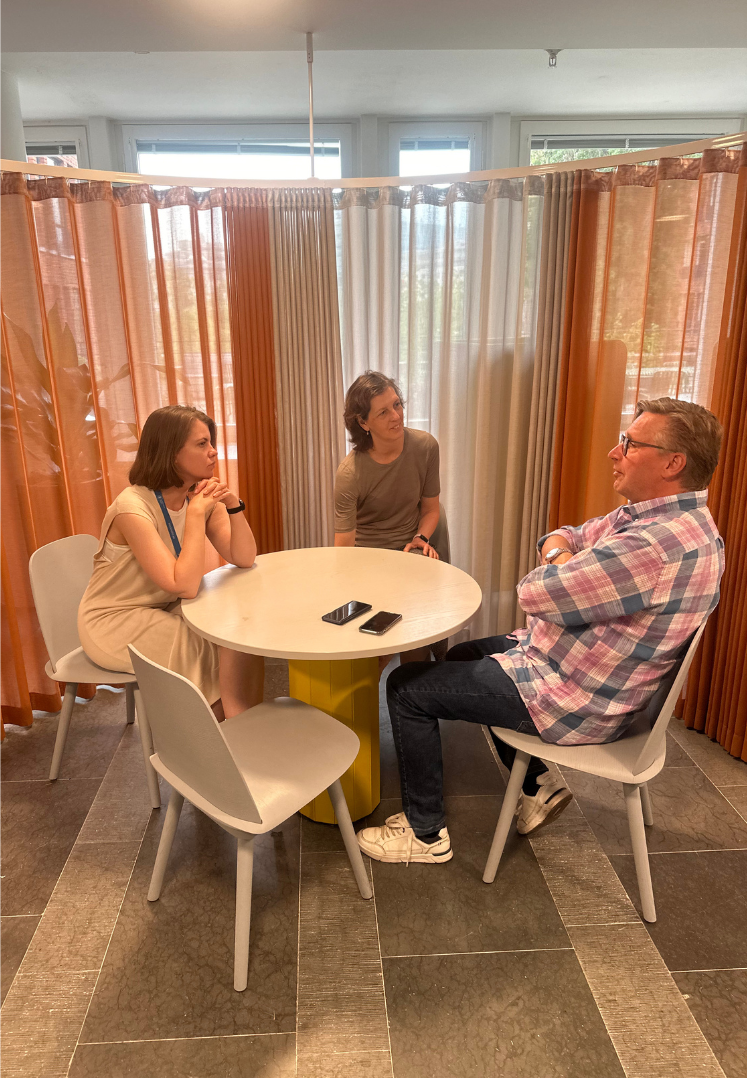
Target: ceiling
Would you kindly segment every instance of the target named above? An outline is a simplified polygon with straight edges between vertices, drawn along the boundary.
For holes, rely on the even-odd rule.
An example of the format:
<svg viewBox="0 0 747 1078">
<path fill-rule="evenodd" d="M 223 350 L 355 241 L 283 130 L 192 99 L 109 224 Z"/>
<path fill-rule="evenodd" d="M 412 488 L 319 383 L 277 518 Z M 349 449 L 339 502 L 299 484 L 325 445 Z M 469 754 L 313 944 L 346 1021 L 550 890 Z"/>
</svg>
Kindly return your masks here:
<svg viewBox="0 0 747 1078">
<path fill-rule="evenodd" d="M 747 49 L 569 50 L 560 53 L 556 68 L 550 69 L 543 50 L 493 50 L 319 52 L 314 63 L 315 113 L 321 119 L 350 119 L 366 113 L 387 116 L 481 116 L 499 111 L 522 115 L 721 115 L 738 116 L 747 112 Z M 296 52 L 164 53 L 34 53 L 5 54 L 3 66 L 18 74 L 24 120 L 59 120 L 104 115 L 116 120 L 303 119 L 308 105 L 305 56 Z"/>
<path fill-rule="evenodd" d="M 303 32 L 314 31 L 320 50 L 414 50 L 566 48 L 570 49 L 747 47 L 747 3 L 743 0 L 636 0 L 617 2 L 594 0 L 384 0 L 5 0 L 3 7 L 3 49 L 7 52 L 268 51 L 304 49 Z"/>
</svg>

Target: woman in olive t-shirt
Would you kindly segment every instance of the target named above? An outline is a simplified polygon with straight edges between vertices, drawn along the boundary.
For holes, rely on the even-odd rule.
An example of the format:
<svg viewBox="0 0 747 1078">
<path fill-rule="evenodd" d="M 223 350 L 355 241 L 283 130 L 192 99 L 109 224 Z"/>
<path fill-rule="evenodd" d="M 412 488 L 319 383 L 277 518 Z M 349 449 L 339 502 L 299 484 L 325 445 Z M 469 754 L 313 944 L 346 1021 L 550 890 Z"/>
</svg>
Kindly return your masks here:
<svg viewBox="0 0 747 1078">
<path fill-rule="evenodd" d="M 393 380 L 378 372 L 367 371 L 352 384 L 346 396 L 344 419 L 354 447 L 338 468 L 335 483 L 335 546 L 364 546 L 417 552 L 436 559 L 440 556 L 430 542 L 439 520 L 439 448 L 436 439 L 427 432 L 404 427 L 402 395 Z M 425 647 L 402 654 L 402 661 L 427 660 L 431 649 Z"/>
</svg>

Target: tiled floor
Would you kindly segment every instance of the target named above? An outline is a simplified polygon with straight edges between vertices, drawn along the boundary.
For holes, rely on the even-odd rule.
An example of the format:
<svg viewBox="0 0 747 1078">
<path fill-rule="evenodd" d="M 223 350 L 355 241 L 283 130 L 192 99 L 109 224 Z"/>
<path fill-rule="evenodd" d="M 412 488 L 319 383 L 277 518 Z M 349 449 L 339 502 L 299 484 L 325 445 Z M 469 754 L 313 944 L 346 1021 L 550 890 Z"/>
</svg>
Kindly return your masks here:
<svg viewBox="0 0 747 1078">
<path fill-rule="evenodd" d="M 496 882 L 486 887 L 481 878 L 505 783 L 481 727 L 450 723 L 443 731 L 448 819 L 455 857 L 445 866 L 370 864 L 375 901 L 360 900 L 337 830 L 296 817 L 256 842 L 248 990 L 238 995 L 232 987 L 235 852 L 227 834 L 185 805 L 160 902 L 149 904 L 145 895 L 164 813 L 149 811 L 137 729 L 124 726 L 124 694 L 101 690 L 95 700 L 76 707 L 60 781 L 46 782 L 57 718 L 39 715 L 31 729 L 10 728 L 2 749 L 4 858 L 3 969 L 4 1078 L 338 1078 L 618 1078 L 747 1078 L 747 929 L 744 900 L 747 872 L 747 766 L 674 720 L 665 770 L 651 785 L 655 824 L 648 831 L 658 922 L 644 926 L 636 911 L 638 897 L 622 796 L 613 785 L 568 771 L 576 801 L 559 820 L 530 840 L 511 837 Z M 370 820 L 376 823 L 400 808 L 396 763 L 385 708 L 382 712 L 382 801 Z M 267 665 L 266 697 L 287 692 L 286 669 Z"/>
</svg>

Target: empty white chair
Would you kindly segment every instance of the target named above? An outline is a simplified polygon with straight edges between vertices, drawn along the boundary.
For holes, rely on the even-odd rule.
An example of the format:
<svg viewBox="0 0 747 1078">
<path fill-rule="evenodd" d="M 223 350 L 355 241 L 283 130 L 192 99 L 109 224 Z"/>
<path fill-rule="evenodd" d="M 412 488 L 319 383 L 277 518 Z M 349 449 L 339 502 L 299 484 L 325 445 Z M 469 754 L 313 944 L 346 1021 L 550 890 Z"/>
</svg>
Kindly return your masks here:
<svg viewBox="0 0 747 1078">
<path fill-rule="evenodd" d="M 235 924 L 234 987 L 239 992 L 247 987 L 254 837 L 274 829 L 325 789 L 329 793 L 361 896 L 369 900 L 372 892 L 339 779 L 356 757 L 360 743 L 354 732 L 330 716 L 293 698 L 282 698 L 263 703 L 219 724 L 201 691 L 181 675 L 150 661 L 130 646 L 133 667 L 146 702 L 156 749 L 151 762 L 172 788 L 148 894 L 150 902 L 160 897 L 168 858 L 185 798 L 238 840 Z"/>
<path fill-rule="evenodd" d="M 37 549 L 30 558 L 29 569 L 32 593 L 43 637 L 49 656 L 45 669 L 48 676 L 56 682 L 66 684 L 49 777 L 53 781 L 58 777 L 79 683 L 126 685 L 126 722 L 134 722 L 137 707 L 149 792 L 153 807 L 160 807 L 160 795 L 157 776 L 150 761 L 152 746 L 149 728 L 134 674 L 103 668 L 92 662 L 83 651 L 77 631 L 78 608 L 92 573 L 94 556 L 99 544 L 96 538 L 86 533 L 60 539 Z"/>
<path fill-rule="evenodd" d="M 496 726 L 490 727 L 494 734 L 507 744 L 517 750 L 483 877 L 486 883 L 493 883 L 514 816 L 531 755 L 540 755 L 543 760 L 621 783 L 623 788 L 643 915 L 646 921 L 654 923 L 656 916 L 644 824 L 651 825 L 653 821 L 647 783 L 661 771 L 666 757 L 666 730 L 705 626 L 705 621 L 690 642 L 684 655 L 661 683 L 653 697 L 626 734 L 618 740 L 607 744 L 561 746 L 541 741 L 539 736 L 523 734 Z"/>
</svg>

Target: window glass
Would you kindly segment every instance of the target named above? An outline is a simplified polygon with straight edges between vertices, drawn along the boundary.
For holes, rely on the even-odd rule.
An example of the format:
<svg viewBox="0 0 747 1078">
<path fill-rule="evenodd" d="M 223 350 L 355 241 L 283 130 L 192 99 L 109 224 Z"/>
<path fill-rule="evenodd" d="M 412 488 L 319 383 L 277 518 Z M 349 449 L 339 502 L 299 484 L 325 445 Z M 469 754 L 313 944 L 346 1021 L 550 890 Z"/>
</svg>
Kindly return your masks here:
<svg viewBox="0 0 747 1078">
<path fill-rule="evenodd" d="M 636 150 L 653 149 L 695 141 L 714 136 L 698 134 L 682 134 L 674 136 L 654 135 L 645 136 L 610 136 L 600 135 L 578 136 L 557 136 L 553 137 L 533 136 L 531 140 L 531 151 L 530 162 L 532 166 L 622 154 Z"/>
<path fill-rule="evenodd" d="M 226 142 L 136 141 L 138 172 L 142 174 L 235 179 L 307 179 L 311 176 L 310 157 L 310 144 L 308 140 L 234 140 Z M 340 140 L 314 140 L 315 176 L 324 179 L 335 179 L 341 176 Z"/>
<path fill-rule="evenodd" d="M 27 162 L 36 164 L 78 168 L 77 148 L 76 143 L 50 144 L 26 143 L 26 158 Z"/>
<path fill-rule="evenodd" d="M 399 176 L 406 176 L 468 172 L 471 170 L 471 153 L 469 137 L 447 138 L 401 138 L 399 146 Z"/>
</svg>

